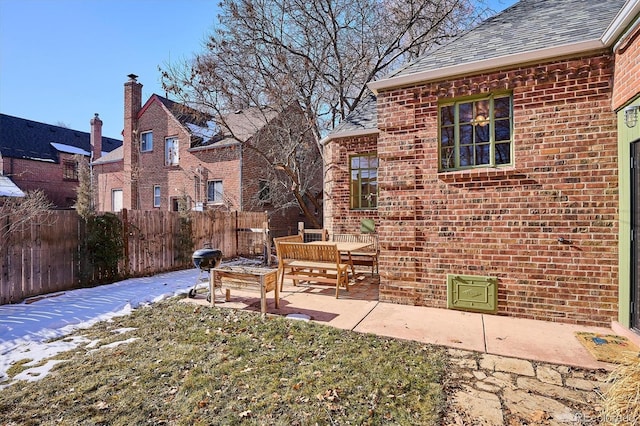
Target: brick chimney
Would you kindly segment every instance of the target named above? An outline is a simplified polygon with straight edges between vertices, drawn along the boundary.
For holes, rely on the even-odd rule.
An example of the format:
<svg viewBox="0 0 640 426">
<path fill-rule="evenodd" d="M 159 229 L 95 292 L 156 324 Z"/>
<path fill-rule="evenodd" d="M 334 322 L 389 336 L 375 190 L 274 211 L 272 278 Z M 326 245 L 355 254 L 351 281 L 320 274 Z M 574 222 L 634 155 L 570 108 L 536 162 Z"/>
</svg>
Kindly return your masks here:
<svg viewBox="0 0 640 426">
<path fill-rule="evenodd" d="M 142 89 L 143 85 L 137 82 L 137 76 L 134 74 L 128 74 L 129 79 L 124 85 L 124 119 L 123 142 L 123 162 L 124 174 L 123 197 L 123 207 L 129 209 L 139 209 L 138 198 L 138 140 L 139 136 L 138 129 L 138 115 L 142 106 Z"/>
<path fill-rule="evenodd" d="M 100 158 L 102 150 L 102 126 L 103 122 L 99 117 L 99 113 L 95 113 L 95 117 L 90 120 L 91 131 L 90 132 L 90 142 L 92 154 L 91 162 Z"/>
</svg>

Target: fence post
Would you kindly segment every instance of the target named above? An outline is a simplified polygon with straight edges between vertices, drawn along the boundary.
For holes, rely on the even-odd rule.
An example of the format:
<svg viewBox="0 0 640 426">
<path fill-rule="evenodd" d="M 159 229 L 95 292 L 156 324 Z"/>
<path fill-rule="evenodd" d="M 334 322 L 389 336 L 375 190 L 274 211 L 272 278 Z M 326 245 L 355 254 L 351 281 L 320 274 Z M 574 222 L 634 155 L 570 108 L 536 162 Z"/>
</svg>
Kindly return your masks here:
<svg viewBox="0 0 640 426">
<path fill-rule="evenodd" d="M 238 212 L 236 209 L 235 214 L 235 250 L 236 248 L 235 256 L 238 256 L 239 252 L 239 237 L 238 216 Z"/>
</svg>

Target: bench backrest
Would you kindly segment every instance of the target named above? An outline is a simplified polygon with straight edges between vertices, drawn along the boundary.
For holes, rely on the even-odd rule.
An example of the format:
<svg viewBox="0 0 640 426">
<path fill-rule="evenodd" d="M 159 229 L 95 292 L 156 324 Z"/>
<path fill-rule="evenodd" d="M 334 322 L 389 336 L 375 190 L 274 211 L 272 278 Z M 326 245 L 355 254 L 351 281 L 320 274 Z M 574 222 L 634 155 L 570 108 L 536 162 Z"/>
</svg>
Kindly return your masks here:
<svg viewBox="0 0 640 426">
<path fill-rule="evenodd" d="M 356 242 L 367 243 L 372 245 L 372 247 L 368 247 L 363 250 L 367 251 L 371 250 L 377 252 L 378 250 L 378 241 L 377 234 L 371 233 L 364 234 L 334 234 L 332 239 L 333 241 L 348 242 Z"/>
<path fill-rule="evenodd" d="M 281 249 L 280 247 L 282 243 L 290 243 L 288 242 L 302 243 L 303 239 L 302 235 L 298 234 L 294 235 L 292 235 L 275 238 L 273 239 L 276 250 L 276 256 L 279 260 L 280 259 L 282 258 L 281 253 Z"/>
<path fill-rule="evenodd" d="M 280 262 L 287 260 L 300 260 L 316 262 L 323 262 L 340 263 L 340 255 L 337 249 L 336 245 L 330 244 L 319 244 L 299 243 L 283 242 L 279 244 L 280 252 L 278 257 Z"/>
<path fill-rule="evenodd" d="M 292 235 L 274 238 L 273 240 L 275 245 L 277 250 L 277 245 L 278 243 L 287 242 L 303 242 L 303 236 L 299 234 L 294 234 L 296 235 Z"/>
</svg>

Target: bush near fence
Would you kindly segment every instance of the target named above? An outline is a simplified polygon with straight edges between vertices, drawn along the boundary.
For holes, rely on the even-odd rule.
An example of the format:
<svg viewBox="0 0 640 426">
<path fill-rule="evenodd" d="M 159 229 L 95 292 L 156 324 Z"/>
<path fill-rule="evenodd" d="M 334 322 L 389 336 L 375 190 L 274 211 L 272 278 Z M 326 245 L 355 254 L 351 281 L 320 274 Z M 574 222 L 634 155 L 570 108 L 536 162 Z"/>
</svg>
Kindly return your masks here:
<svg viewBox="0 0 640 426">
<path fill-rule="evenodd" d="M 269 226 L 266 213 L 208 211 L 183 213 L 164 211 L 123 211 L 111 214 L 120 220 L 123 252 L 115 271 L 91 259 L 89 239 L 90 226 L 74 211 L 52 211 L 44 218 L 25 223 L 14 230 L 0 244 L 0 304 L 15 303 L 28 297 L 111 282 L 128 277 L 145 276 L 168 271 L 192 267 L 191 256 L 194 250 L 207 244 L 222 251 L 225 258 L 240 256 L 262 255 L 267 233 L 262 231 Z M 0 225 L 5 226 L 17 219 L 7 215 L 0 217 Z M 94 244 L 93 252 L 99 251 Z"/>
</svg>

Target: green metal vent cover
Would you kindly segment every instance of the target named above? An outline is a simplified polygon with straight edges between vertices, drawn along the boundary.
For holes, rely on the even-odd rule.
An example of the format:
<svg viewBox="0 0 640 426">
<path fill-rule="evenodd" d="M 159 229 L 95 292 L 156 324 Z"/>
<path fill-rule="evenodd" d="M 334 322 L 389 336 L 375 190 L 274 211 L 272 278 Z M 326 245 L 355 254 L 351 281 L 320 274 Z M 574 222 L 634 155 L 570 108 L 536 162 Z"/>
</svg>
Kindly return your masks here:
<svg viewBox="0 0 640 426">
<path fill-rule="evenodd" d="M 374 233 L 375 231 L 375 224 L 373 219 L 362 219 L 361 224 L 361 233 Z"/>
<path fill-rule="evenodd" d="M 447 277 L 447 308 L 452 309 L 479 312 L 495 313 L 497 310 L 497 278 L 493 277 L 472 276 L 449 274 Z"/>
</svg>

